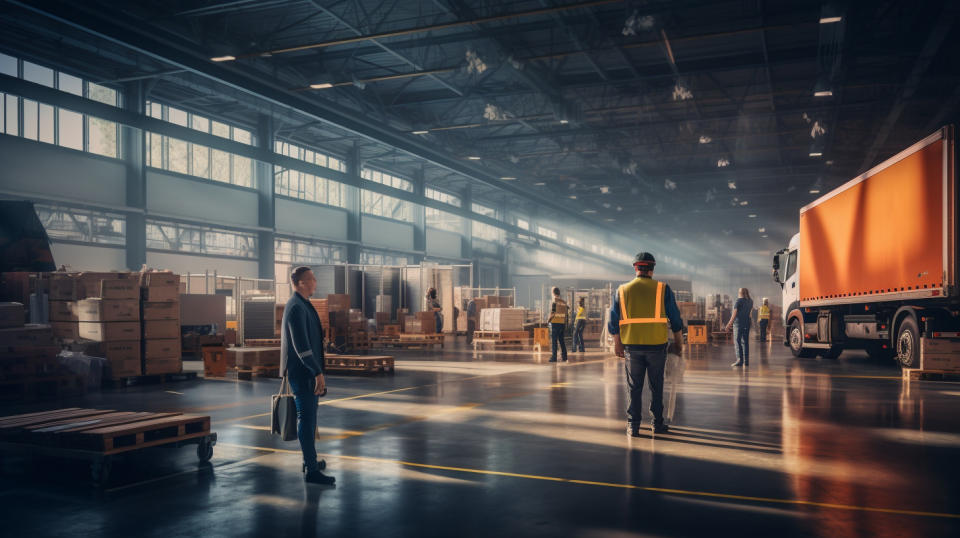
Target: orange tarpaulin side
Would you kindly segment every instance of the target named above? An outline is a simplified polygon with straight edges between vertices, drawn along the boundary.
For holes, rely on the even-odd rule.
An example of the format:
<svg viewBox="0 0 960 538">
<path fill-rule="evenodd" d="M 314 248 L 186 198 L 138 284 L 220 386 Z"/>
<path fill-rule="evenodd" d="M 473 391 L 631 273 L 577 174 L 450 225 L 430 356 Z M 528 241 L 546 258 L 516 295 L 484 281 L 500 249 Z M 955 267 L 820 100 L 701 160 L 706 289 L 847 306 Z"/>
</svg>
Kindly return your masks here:
<svg viewBox="0 0 960 538">
<path fill-rule="evenodd" d="M 911 290 L 943 287 L 943 162 L 944 140 L 939 140 L 826 200 L 800 213 L 799 300 L 808 301 Z"/>
</svg>

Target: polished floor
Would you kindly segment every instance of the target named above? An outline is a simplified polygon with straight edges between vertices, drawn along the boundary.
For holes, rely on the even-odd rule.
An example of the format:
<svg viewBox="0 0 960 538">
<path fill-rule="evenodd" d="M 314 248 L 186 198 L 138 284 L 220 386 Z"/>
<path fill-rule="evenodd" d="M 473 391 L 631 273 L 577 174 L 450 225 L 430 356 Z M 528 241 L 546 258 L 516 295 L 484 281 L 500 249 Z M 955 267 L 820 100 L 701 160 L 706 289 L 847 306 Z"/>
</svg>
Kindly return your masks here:
<svg viewBox="0 0 960 538">
<path fill-rule="evenodd" d="M 646 422 L 640 439 L 624 435 L 625 387 L 622 362 L 598 351 L 571 355 L 570 363 L 548 364 L 546 355 L 512 352 L 474 354 L 461 344 L 439 352 L 399 352 L 395 376 L 333 376 L 320 408 L 317 446 L 337 480 L 336 487 L 308 486 L 302 483 L 298 445 L 269 435 L 268 401 L 279 381 L 202 380 L 108 391 L 60 404 L 127 410 L 174 410 L 210 414 L 219 439 L 212 464 L 198 465 L 192 449 L 154 449 L 117 462 L 104 491 L 91 490 L 86 467 L 69 461 L 4 457 L 0 477 L 0 497 L 4 534 L 10 536 L 574 536 L 960 536 L 960 382 L 902 381 L 894 365 L 873 363 L 859 352 L 848 352 L 838 360 L 793 359 L 781 344 L 753 345 L 750 369 L 733 369 L 731 345 L 699 347 L 686 357 L 686 370 L 667 399 L 673 432 L 653 437 Z M 35 409 L 0 409 L 0 415 Z"/>
</svg>

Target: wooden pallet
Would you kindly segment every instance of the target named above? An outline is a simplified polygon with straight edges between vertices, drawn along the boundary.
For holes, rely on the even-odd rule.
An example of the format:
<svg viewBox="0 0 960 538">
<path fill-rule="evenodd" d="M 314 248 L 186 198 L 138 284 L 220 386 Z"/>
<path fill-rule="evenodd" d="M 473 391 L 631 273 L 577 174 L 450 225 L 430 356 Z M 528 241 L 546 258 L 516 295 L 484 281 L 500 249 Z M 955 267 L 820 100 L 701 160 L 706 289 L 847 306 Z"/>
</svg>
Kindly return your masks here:
<svg viewBox="0 0 960 538">
<path fill-rule="evenodd" d="M 86 391 L 86 383 L 82 377 L 75 375 L 56 375 L 40 377 L 26 377 L 18 379 L 8 379 L 0 382 L 0 402 L 29 402 L 47 399 L 64 398 L 83 395 Z"/>
<path fill-rule="evenodd" d="M 394 358 L 390 356 L 368 356 L 346 355 L 327 355 L 325 358 L 325 368 L 328 373 L 394 373 Z"/>
<path fill-rule="evenodd" d="M 525 341 L 530 340 L 530 334 L 526 331 L 474 331 L 474 338 L 477 339 L 500 341 L 506 342 Z"/>
<path fill-rule="evenodd" d="M 375 336 L 370 338 L 370 345 L 373 347 L 394 347 L 401 348 L 432 347 L 436 345 L 443 347 L 444 338 L 442 334 L 402 334 L 398 336 Z"/>
<path fill-rule="evenodd" d="M 960 381 L 960 372 L 943 370 L 902 369 L 902 376 L 904 380 L 920 380 L 943 381 Z"/>
<path fill-rule="evenodd" d="M 485 345 L 489 345 L 493 349 L 532 349 L 536 351 L 538 344 L 531 345 L 532 340 L 531 338 L 507 340 L 474 337 L 472 344 L 475 351 L 482 349 Z"/>
<path fill-rule="evenodd" d="M 281 339 L 277 338 L 271 339 L 244 339 L 244 347 L 252 347 L 256 348 L 265 347 L 279 347 L 281 344 Z"/>
</svg>

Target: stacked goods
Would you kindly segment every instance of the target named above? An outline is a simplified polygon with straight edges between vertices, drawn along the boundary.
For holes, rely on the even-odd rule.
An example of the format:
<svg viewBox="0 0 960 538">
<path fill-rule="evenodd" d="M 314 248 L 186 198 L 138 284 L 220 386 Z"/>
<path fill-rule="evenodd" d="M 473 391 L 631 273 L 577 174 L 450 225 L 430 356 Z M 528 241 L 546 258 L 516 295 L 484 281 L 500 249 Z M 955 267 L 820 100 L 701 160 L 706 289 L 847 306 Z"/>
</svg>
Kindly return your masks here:
<svg viewBox="0 0 960 538">
<path fill-rule="evenodd" d="M 349 329 L 352 331 L 364 331 L 367 326 L 366 320 L 363 316 L 361 309 L 350 309 L 348 313 L 349 325 Z"/>
<path fill-rule="evenodd" d="M 80 394 L 85 390 L 86 385 L 79 376 L 63 374 L 58 359 L 60 348 L 49 325 L 24 324 L 25 310 L 21 303 L 0 303 L 0 363 L 0 400 L 21 402 L 44 397 L 62 397 Z"/>
<path fill-rule="evenodd" d="M 388 324 L 386 325 L 379 326 L 380 336 L 399 336 L 402 327 L 398 324 Z"/>
<path fill-rule="evenodd" d="M 523 330 L 523 324 L 525 309 L 521 308 L 485 308 L 481 312 L 478 330 L 487 331 L 519 331 Z"/>
<path fill-rule="evenodd" d="M 0 328 L 11 328 L 23 326 L 26 318 L 26 312 L 23 303 L 13 302 L 0 302 Z"/>
<path fill-rule="evenodd" d="M 327 297 L 328 306 L 330 312 L 345 312 L 350 310 L 350 296 L 347 294 L 329 294 Z"/>
<path fill-rule="evenodd" d="M 945 372 L 954 373 L 960 373 L 960 341 L 940 338 L 925 338 L 921 338 L 920 363 L 920 370 Z"/>
<path fill-rule="evenodd" d="M 417 315 L 406 314 L 403 317 L 402 333 L 407 334 L 422 334 L 422 325 L 420 319 Z M 430 324 L 434 323 L 431 316 Z"/>
<path fill-rule="evenodd" d="M 330 326 L 329 319 L 329 314 L 328 299 L 310 299 L 310 301 L 317 313 L 320 320 L 321 326 L 325 329 Z"/>
<path fill-rule="evenodd" d="M 389 324 L 391 320 L 390 312 L 383 312 L 379 311 L 375 313 L 375 321 L 378 328 L 383 326 Z"/>
<path fill-rule="evenodd" d="M 436 334 L 436 317 L 434 312 L 430 311 L 428 312 L 418 312 L 416 315 L 420 323 L 420 327 L 419 334 Z M 408 334 L 413 332 L 408 330 Z"/>
<path fill-rule="evenodd" d="M 180 288 L 180 276 L 169 272 L 147 272 L 142 274 L 139 282 L 142 301 L 142 340 L 143 374 L 148 375 L 178 373 L 182 371 L 181 347 Z"/>
<path fill-rule="evenodd" d="M 681 316 L 683 320 L 696 319 L 701 319 L 699 311 L 699 304 L 696 302 L 678 302 L 677 305 L 680 311 Z"/>
<path fill-rule="evenodd" d="M 238 348 L 234 347 L 226 349 L 226 365 L 237 368 L 240 374 L 249 374 L 241 377 L 248 378 L 250 374 L 265 375 L 274 377 L 279 376 L 280 358 L 280 347 L 250 347 Z"/>
</svg>

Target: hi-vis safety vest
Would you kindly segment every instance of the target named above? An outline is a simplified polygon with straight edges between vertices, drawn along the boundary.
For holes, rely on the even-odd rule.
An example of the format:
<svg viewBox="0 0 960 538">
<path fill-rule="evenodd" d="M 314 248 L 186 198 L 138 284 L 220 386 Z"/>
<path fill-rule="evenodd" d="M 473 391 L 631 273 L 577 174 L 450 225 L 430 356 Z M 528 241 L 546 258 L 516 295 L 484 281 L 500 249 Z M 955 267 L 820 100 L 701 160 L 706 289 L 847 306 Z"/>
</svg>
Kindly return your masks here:
<svg viewBox="0 0 960 538">
<path fill-rule="evenodd" d="M 585 307 L 579 306 L 581 307 L 578 307 L 575 320 L 585 320 L 586 318 L 586 312 Z"/>
<path fill-rule="evenodd" d="M 758 319 L 763 320 L 770 320 L 770 309 L 767 305 L 762 305 L 759 310 Z"/>
<path fill-rule="evenodd" d="M 668 339 L 668 319 L 665 315 L 665 284 L 652 279 L 639 277 L 630 282 L 622 285 L 618 288 L 620 311 L 620 318 L 619 325 L 621 342 L 625 345 L 661 345 L 666 343 Z"/>
<path fill-rule="evenodd" d="M 561 298 L 554 301 L 554 307 L 549 319 L 550 323 L 567 324 L 568 306 Z"/>
</svg>

